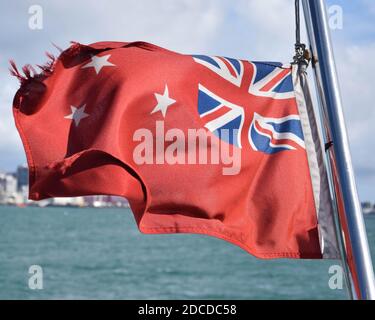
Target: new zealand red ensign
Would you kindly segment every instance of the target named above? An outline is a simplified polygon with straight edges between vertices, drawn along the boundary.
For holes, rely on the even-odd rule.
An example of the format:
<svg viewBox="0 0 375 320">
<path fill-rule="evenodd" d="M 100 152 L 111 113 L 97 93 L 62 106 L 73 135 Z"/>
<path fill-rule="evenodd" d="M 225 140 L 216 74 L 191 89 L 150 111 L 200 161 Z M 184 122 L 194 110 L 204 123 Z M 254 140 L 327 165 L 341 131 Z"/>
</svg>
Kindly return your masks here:
<svg viewBox="0 0 375 320">
<path fill-rule="evenodd" d="M 23 141 L 30 170 L 30 198 L 36 200 L 49 197 L 106 194 L 123 196 L 128 199 L 140 230 L 145 233 L 198 233 L 217 237 L 236 244 L 257 257 L 266 258 L 311 258 L 332 257 L 337 255 L 331 223 L 331 209 L 322 199 L 322 187 L 325 182 L 324 174 L 321 170 L 318 142 L 301 88 L 298 71 L 293 67 L 271 62 L 254 62 L 217 56 L 180 54 L 146 43 L 101 42 L 89 45 L 74 44 L 43 69 L 42 74 L 33 74 L 27 66 L 23 77 L 13 64 L 13 73 L 20 78 L 22 84 L 14 99 L 14 113 L 16 124 Z"/>
</svg>

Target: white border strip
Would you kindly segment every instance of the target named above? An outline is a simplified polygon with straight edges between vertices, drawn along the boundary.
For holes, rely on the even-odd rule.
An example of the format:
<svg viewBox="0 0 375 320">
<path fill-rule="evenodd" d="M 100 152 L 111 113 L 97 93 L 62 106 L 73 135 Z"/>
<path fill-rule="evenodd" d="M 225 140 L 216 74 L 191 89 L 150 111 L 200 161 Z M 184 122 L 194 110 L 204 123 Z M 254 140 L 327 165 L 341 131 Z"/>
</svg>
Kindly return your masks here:
<svg viewBox="0 0 375 320">
<path fill-rule="evenodd" d="M 302 128 L 304 135 L 305 145 L 308 161 L 317 215 L 319 235 L 320 244 L 323 258 L 332 259 L 340 259 L 340 255 L 336 235 L 334 223 L 333 212 L 327 175 L 325 167 L 322 147 L 314 112 L 305 72 L 298 72 L 298 65 L 293 65 L 292 70 L 293 83 L 296 100 L 300 116 Z"/>
</svg>

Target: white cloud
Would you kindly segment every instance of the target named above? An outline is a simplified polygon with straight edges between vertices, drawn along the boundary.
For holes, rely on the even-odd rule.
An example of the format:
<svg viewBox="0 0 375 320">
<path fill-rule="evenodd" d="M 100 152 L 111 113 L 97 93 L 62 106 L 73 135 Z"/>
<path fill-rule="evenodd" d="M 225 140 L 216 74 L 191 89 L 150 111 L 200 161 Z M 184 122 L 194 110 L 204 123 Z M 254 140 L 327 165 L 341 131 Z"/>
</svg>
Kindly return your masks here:
<svg viewBox="0 0 375 320">
<path fill-rule="evenodd" d="M 167 46 L 172 49 L 186 51 L 207 47 L 216 33 L 217 26 L 222 22 L 223 12 L 215 0 L 182 0 L 178 1 L 162 0 L 156 1 L 152 0 L 122 1 L 118 0 L 109 2 L 101 1 L 69 1 L 58 1 L 52 4 L 46 2 L 46 27 L 55 29 L 58 36 L 64 40 L 68 36 L 73 37 L 69 40 L 88 42 L 108 40 L 128 41 L 143 40 Z M 49 14 L 54 19 L 48 19 Z M 61 35 L 61 30 L 65 31 Z"/>
<path fill-rule="evenodd" d="M 356 45 L 347 45 L 343 44 L 338 47 L 336 51 L 338 71 L 342 92 L 344 106 L 344 110 L 354 165 L 359 179 L 359 189 L 365 198 L 374 197 L 375 185 L 375 162 L 373 162 L 375 146 L 375 114 L 374 91 L 374 84 L 373 75 L 375 71 L 375 61 L 371 57 L 375 57 L 375 42 L 370 44 Z"/>
<path fill-rule="evenodd" d="M 0 77 L 0 83 L 3 83 L 0 87 L 0 157 L 0 170 L 3 169 L 7 170 L 14 169 L 16 165 L 25 161 L 25 157 L 23 154 L 23 148 L 18 134 L 15 127 L 12 111 L 12 102 L 14 94 L 17 89 L 17 81 L 2 81 L 4 77 Z"/>
<path fill-rule="evenodd" d="M 362 0 L 362 2 L 365 6 L 368 12 L 372 14 L 373 15 L 375 15 L 375 2 L 372 0 Z"/>
<path fill-rule="evenodd" d="M 0 128 L 0 145 L 2 146 L 11 147 L 19 142 L 15 134 L 9 134 L 14 132 L 14 122 L 12 112 L 12 101 L 15 91 L 16 93 L 17 87 L 9 82 L 3 82 L 3 84 L 0 88 L 0 111 L 1 115 Z"/>
<path fill-rule="evenodd" d="M 246 29 L 242 30 L 246 35 L 247 31 L 251 38 L 244 37 L 241 41 L 241 34 L 236 38 L 240 43 L 248 48 L 251 55 L 251 59 L 262 60 L 271 58 L 274 60 L 285 62 L 290 62 L 293 55 L 295 39 L 294 1 L 284 0 L 271 0 L 263 1 L 241 0 L 237 2 L 236 9 L 239 18 L 245 20 Z"/>
<path fill-rule="evenodd" d="M 353 144 L 360 144 L 363 140 L 367 140 L 365 135 L 371 132 L 372 134 L 368 136 L 368 142 L 373 142 L 375 147 L 375 141 L 369 137 L 375 135 L 375 126 L 372 125 L 375 123 L 375 105 L 373 102 L 374 89 L 373 82 L 373 74 L 375 71 L 375 61 L 369 57 L 375 57 L 375 43 L 373 44 L 358 46 L 347 46 L 337 51 L 337 59 L 338 69 L 344 102 L 345 113 L 348 120 L 347 123 Z"/>
</svg>

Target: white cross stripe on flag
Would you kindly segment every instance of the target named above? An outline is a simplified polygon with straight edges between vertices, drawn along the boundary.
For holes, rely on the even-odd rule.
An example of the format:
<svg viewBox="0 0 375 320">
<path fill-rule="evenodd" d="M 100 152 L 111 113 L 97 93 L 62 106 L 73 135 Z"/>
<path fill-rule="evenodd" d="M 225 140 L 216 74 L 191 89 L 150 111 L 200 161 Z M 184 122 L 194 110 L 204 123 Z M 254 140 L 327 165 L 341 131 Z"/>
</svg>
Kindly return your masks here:
<svg viewBox="0 0 375 320">
<path fill-rule="evenodd" d="M 240 149 L 242 147 L 241 142 L 241 134 L 244 121 L 244 111 L 242 107 L 234 104 L 221 98 L 210 91 L 200 84 L 199 85 L 199 90 L 205 93 L 220 103 L 219 105 L 212 109 L 211 109 L 204 113 L 200 114 L 200 117 L 203 118 L 220 110 L 223 108 L 230 108 L 227 112 L 206 123 L 205 126 L 207 129 L 214 133 L 215 132 L 222 128 L 229 123 L 240 117 L 241 121 L 237 134 L 236 139 L 237 145 Z"/>
<path fill-rule="evenodd" d="M 240 88 L 243 77 L 244 72 L 244 68 L 243 64 L 241 60 L 233 59 L 222 57 L 197 55 L 193 57 L 194 61 L 206 67 L 228 81 Z"/>
<path fill-rule="evenodd" d="M 286 92 L 278 92 L 274 90 L 286 80 L 290 80 L 290 85 L 292 84 L 290 68 L 289 70 L 288 66 L 283 65 L 279 68 L 280 67 L 269 66 L 274 69 L 271 72 L 257 80 L 258 74 L 258 70 L 257 63 L 250 62 L 254 69 L 252 79 L 248 91 L 252 94 L 258 96 L 266 97 L 270 97 L 276 99 L 285 99 L 294 98 L 295 94 L 293 88 L 292 88 Z M 264 67 L 265 64 L 261 65 Z"/>
<path fill-rule="evenodd" d="M 251 126 L 260 134 L 268 137 L 272 140 L 291 140 L 303 148 L 305 148 L 305 144 L 303 140 L 297 135 L 290 132 L 279 132 L 275 130 L 274 126 L 269 123 L 277 124 L 281 124 L 285 122 L 290 120 L 294 120 L 299 121 L 300 117 L 297 115 L 292 115 L 280 118 L 263 117 L 258 114 L 255 111 Z M 260 127 L 271 132 L 272 136 L 264 132 L 260 132 L 257 128 L 256 123 Z M 290 149 L 295 149 L 294 147 L 287 145 L 276 145 L 279 146 L 287 147 Z M 251 143 L 253 148 L 256 150 L 258 149 Z M 249 139 L 250 142 L 253 140 Z M 251 132 L 251 127 L 250 130 Z"/>
</svg>

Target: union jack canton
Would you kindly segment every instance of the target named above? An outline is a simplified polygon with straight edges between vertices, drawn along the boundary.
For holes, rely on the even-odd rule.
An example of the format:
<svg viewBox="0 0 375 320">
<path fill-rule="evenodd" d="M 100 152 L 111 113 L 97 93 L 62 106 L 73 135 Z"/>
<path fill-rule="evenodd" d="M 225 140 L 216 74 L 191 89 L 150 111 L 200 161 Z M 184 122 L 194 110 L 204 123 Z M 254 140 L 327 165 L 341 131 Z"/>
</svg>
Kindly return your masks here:
<svg viewBox="0 0 375 320">
<path fill-rule="evenodd" d="M 256 151 L 272 154 L 282 151 L 295 150 L 299 148 L 305 148 L 304 139 L 299 115 L 295 112 L 296 108 L 291 108 L 285 117 L 285 110 L 295 98 L 291 67 L 280 63 L 270 62 L 253 62 L 223 57 L 200 55 L 192 55 L 194 61 L 203 66 L 202 72 L 210 72 L 212 81 L 202 81 L 198 86 L 198 113 L 208 130 L 221 139 L 239 148 L 249 147 Z M 228 82 L 224 87 L 222 81 Z M 230 133 L 224 135 L 223 132 Z"/>
</svg>

